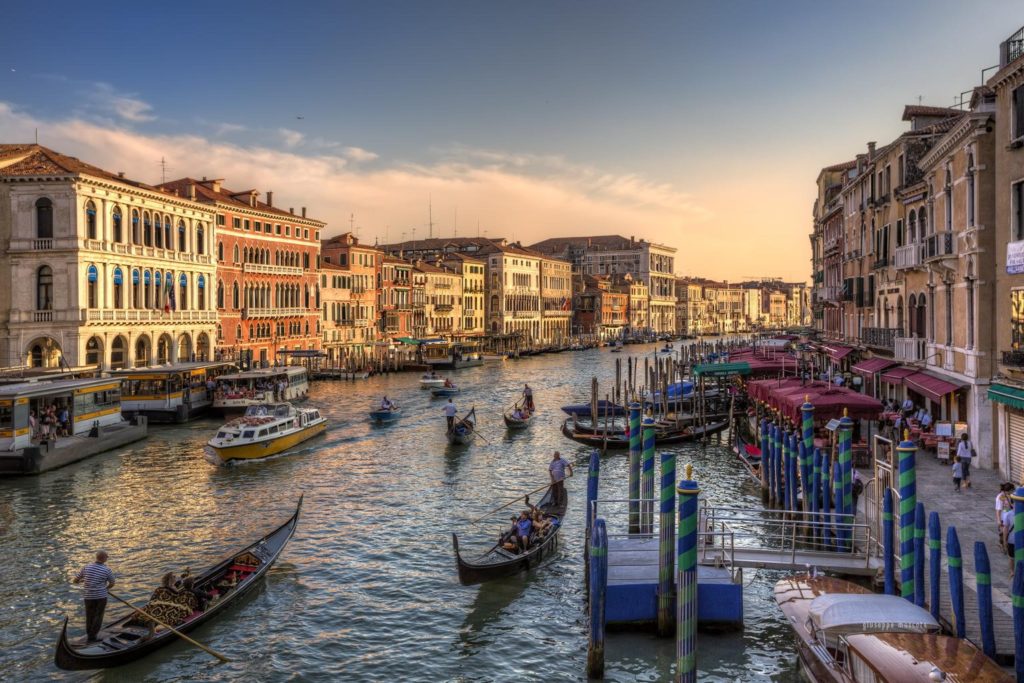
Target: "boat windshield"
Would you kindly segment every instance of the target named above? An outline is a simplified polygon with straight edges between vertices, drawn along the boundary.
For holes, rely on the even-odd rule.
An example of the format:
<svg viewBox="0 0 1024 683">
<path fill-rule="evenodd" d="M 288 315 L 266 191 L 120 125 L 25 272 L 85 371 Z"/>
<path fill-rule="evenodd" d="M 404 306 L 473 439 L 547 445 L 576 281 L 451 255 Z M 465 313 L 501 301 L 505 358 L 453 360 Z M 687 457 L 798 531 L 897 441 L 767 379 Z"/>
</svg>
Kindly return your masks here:
<svg viewBox="0 0 1024 683">
<path fill-rule="evenodd" d="M 275 414 L 278 417 L 287 417 L 289 413 L 289 406 L 285 405 L 280 405 L 276 407 Z"/>
<path fill-rule="evenodd" d="M 254 432 L 254 430 L 245 430 L 242 435 L 243 438 L 249 439 L 253 438 Z"/>
<path fill-rule="evenodd" d="M 252 405 L 247 408 L 245 415 L 247 417 L 264 417 L 268 415 L 268 410 L 267 406 L 263 405 Z"/>
</svg>

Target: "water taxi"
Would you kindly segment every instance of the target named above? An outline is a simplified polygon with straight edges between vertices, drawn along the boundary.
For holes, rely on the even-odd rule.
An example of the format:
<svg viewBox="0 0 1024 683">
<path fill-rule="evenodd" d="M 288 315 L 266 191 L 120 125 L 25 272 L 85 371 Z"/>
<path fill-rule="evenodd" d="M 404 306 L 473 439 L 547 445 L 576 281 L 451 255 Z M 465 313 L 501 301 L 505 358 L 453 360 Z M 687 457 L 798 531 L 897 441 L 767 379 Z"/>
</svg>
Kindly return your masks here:
<svg viewBox="0 0 1024 683">
<path fill-rule="evenodd" d="M 217 381 L 213 407 L 223 411 L 241 411 L 252 405 L 269 405 L 284 401 L 298 401 L 307 398 L 309 389 L 307 369 L 301 366 L 285 366 L 258 369 L 220 376 Z"/>
<path fill-rule="evenodd" d="M 423 375 L 420 380 L 420 389 L 429 389 L 444 386 L 447 379 L 432 372 Z"/>
<path fill-rule="evenodd" d="M 122 411 L 126 416 L 145 415 L 151 422 L 172 423 L 183 423 L 208 411 L 213 406 L 214 394 L 212 389 L 219 378 L 227 374 L 237 372 L 238 368 L 231 362 L 187 362 L 114 371 L 111 376 L 121 379 L 121 395 Z"/>
<path fill-rule="evenodd" d="M 250 405 L 244 415 L 223 425 L 215 437 L 209 440 L 205 452 L 209 459 L 218 464 L 247 460 L 256 460 L 280 453 L 317 435 L 326 430 L 327 421 L 316 408 L 297 408 L 287 403 L 263 405 Z"/>
</svg>

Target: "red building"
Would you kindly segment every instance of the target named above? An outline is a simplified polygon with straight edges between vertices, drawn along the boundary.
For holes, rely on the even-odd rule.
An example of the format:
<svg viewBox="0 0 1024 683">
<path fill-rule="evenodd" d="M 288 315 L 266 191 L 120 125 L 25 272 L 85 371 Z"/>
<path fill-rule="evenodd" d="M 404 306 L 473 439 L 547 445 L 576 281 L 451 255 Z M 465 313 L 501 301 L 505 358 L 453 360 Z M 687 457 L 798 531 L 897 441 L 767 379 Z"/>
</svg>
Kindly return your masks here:
<svg viewBox="0 0 1024 683">
<path fill-rule="evenodd" d="M 402 259 L 390 256 L 383 256 L 378 287 L 380 317 L 379 321 L 382 338 L 392 340 L 413 335 L 411 320 L 412 312 L 412 264 Z"/>
<path fill-rule="evenodd" d="M 319 287 L 317 280 L 320 256 L 320 234 L 326 223 L 307 217 L 304 206 L 299 214 L 273 207 L 273 193 L 267 192 L 265 202 L 258 200 L 258 190 L 232 191 L 222 187 L 222 180 L 186 178 L 165 183 L 162 187 L 213 206 L 216 213 L 216 247 L 217 269 L 216 302 L 219 318 L 217 329 L 216 354 L 218 358 L 239 361 L 243 368 L 268 365 L 288 360 L 285 350 L 319 350 L 321 346 Z"/>
</svg>

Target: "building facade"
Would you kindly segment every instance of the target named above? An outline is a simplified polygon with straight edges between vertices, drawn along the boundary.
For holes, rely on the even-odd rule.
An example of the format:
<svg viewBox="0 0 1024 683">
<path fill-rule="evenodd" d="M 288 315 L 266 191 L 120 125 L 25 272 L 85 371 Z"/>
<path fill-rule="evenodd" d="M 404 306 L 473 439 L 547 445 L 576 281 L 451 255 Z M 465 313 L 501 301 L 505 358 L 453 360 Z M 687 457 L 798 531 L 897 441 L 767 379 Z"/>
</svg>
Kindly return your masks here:
<svg viewBox="0 0 1024 683">
<path fill-rule="evenodd" d="M 374 348 L 378 338 L 378 301 L 377 290 L 384 254 L 376 248 L 360 244 L 358 238 L 347 232 L 320 242 L 321 254 L 323 263 L 339 266 L 349 271 L 354 340 L 361 348 L 359 352 L 362 356 L 375 357 Z"/>
<path fill-rule="evenodd" d="M 543 256 L 540 260 L 541 279 L 542 324 L 539 342 L 543 344 L 566 344 L 571 336 L 572 316 L 572 279 L 571 264 L 567 261 Z"/>
<path fill-rule="evenodd" d="M 209 207 L 184 196 L 125 178 L 38 145 L 0 145 L 0 245 L 6 257 L 0 260 L 0 361 L 7 367 L 93 367 L 104 370 L 212 357 L 217 317 L 212 294 L 216 273 L 213 252 L 216 231 L 214 214 Z"/>
<path fill-rule="evenodd" d="M 412 336 L 412 264 L 402 259 L 390 256 L 382 256 L 377 290 L 379 318 L 379 338 L 392 340 L 402 337 Z"/>
<path fill-rule="evenodd" d="M 449 253 L 440 262 L 445 268 L 461 275 L 463 299 L 462 306 L 462 321 L 460 330 L 463 337 L 478 337 L 484 335 L 485 331 L 486 264 L 484 260 L 459 253 Z"/>
</svg>

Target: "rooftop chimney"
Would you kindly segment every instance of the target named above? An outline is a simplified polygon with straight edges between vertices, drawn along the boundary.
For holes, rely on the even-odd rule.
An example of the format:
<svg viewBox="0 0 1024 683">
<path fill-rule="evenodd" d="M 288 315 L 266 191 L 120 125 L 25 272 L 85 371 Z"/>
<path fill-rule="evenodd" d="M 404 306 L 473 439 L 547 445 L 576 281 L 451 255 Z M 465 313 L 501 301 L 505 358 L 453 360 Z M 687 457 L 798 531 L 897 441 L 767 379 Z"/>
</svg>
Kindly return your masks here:
<svg viewBox="0 0 1024 683">
<path fill-rule="evenodd" d="M 304 219 L 306 216 L 306 207 L 301 207 L 301 215 Z"/>
<path fill-rule="evenodd" d="M 266 194 L 266 204 L 270 207 L 274 206 L 273 205 L 273 192 L 269 190 Z"/>
<path fill-rule="evenodd" d="M 118 171 L 117 174 L 119 178 L 124 178 L 125 176 L 125 172 L 121 171 Z"/>
<path fill-rule="evenodd" d="M 289 211 L 292 215 L 293 214 L 295 213 L 294 208 L 290 206 Z"/>
<path fill-rule="evenodd" d="M 876 142 L 871 141 L 867 143 L 868 151 L 868 161 L 869 163 L 874 159 L 876 147 Z"/>
<path fill-rule="evenodd" d="M 207 181 L 207 177 L 205 176 L 203 176 L 202 179 L 203 182 Z"/>
<path fill-rule="evenodd" d="M 194 183 L 188 183 L 188 195 L 190 200 L 195 201 L 196 199 L 196 187 Z"/>
</svg>

